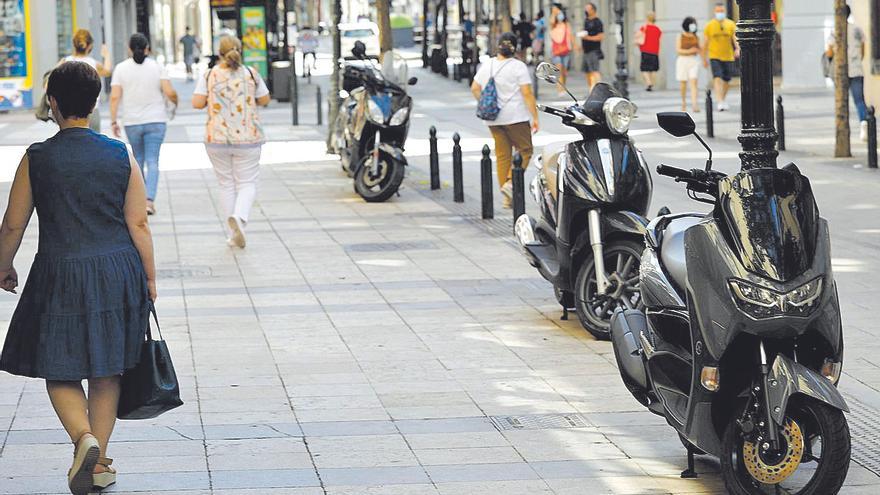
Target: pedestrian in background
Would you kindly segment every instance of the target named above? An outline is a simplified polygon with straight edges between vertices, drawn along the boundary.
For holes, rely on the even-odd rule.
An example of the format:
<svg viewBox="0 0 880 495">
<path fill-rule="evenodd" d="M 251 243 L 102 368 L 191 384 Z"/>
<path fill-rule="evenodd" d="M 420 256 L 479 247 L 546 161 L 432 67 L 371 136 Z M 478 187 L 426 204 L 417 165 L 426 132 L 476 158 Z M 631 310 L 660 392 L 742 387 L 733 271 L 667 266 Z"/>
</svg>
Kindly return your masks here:
<svg viewBox="0 0 880 495">
<path fill-rule="evenodd" d="M 547 28 L 543 10 L 539 10 L 534 21 L 535 33 L 532 43 L 532 63 L 536 64 L 543 60 L 545 36 Z"/>
<path fill-rule="evenodd" d="M 0 288 L 14 294 L 19 281 L 13 262 L 34 209 L 39 217 L 39 246 L 7 334 L 0 361 L 0 369 L 16 375 L 44 379 L 51 404 L 74 446 L 74 458 L 68 474 L 68 487 L 73 495 L 86 495 L 94 487 L 102 490 L 115 482 L 116 473 L 108 456 L 108 445 L 115 423 L 120 393 L 120 375 L 138 363 L 152 303 L 156 298 L 155 269 L 151 233 L 147 221 L 145 187 L 137 164 L 122 142 L 91 131 L 87 121 L 102 87 L 97 72 L 83 63 L 65 62 L 52 71 L 47 86 L 48 100 L 60 129 L 51 139 L 31 145 L 22 159 L 11 188 L 9 201 L 0 231 Z M 88 397 L 83 390 L 82 380 L 88 380 Z M 52 472 L 44 464 L 43 472 Z"/>
<path fill-rule="evenodd" d="M 267 106 L 270 100 L 268 88 L 259 73 L 255 69 L 242 65 L 241 43 L 236 37 L 224 36 L 219 41 L 219 63 L 198 80 L 192 100 L 193 107 L 197 109 L 209 109 L 206 132 L 206 149 L 213 166 L 221 191 L 222 202 L 230 234 L 227 244 L 241 248 L 246 246 L 245 228 L 256 196 L 259 177 L 259 163 L 264 136 L 256 106 Z"/>
<path fill-rule="evenodd" d="M 739 57 L 740 49 L 735 33 L 736 25 L 733 21 L 727 18 L 726 7 L 721 3 L 716 3 L 714 18 L 710 20 L 704 30 L 703 58 L 705 66 L 710 66 L 714 81 L 714 93 L 717 100 L 717 111 L 725 111 L 730 108 L 726 98 L 734 71 L 734 60 Z"/>
<path fill-rule="evenodd" d="M 566 83 L 568 71 L 570 67 L 571 57 L 571 53 L 573 49 L 573 34 L 565 12 L 561 4 L 553 3 L 551 11 L 551 30 L 550 32 L 552 56 L 551 61 L 560 71 L 558 89 L 559 96 L 565 94 L 564 87 Z"/>
<path fill-rule="evenodd" d="M 662 35 L 662 31 L 655 23 L 655 16 L 654 12 L 648 12 L 646 16 L 646 23 L 640 27 L 635 36 L 635 42 L 639 47 L 641 54 L 640 69 L 645 82 L 647 91 L 652 91 L 655 83 L 656 74 L 660 67 L 659 62 L 660 41 Z"/>
<path fill-rule="evenodd" d="M 865 50 L 865 32 L 853 22 L 850 5 L 845 5 L 845 12 L 847 19 L 847 45 L 849 86 L 860 123 L 860 140 L 864 142 L 868 141 L 867 118 L 867 108 L 864 97 L 864 74 L 863 61 Z M 835 46 L 834 33 L 832 32 L 826 42 L 826 57 L 833 58 Z"/>
<path fill-rule="evenodd" d="M 113 73 L 111 84 L 110 110 L 113 134 L 117 137 L 121 137 L 121 128 L 117 120 L 119 104 L 123 106 L 122 118 L 127 138 L 132 148 L 134 156 L 146 179 L 147 213 L 152 216 L 156 212 L 155 203 L 159 178 L 159 158 L 161 146 L 164 140 L 168 118 L 166 111 L 166 98 L 171 104 L 177 105 L 178 96 L 171 84 L 165 69 L 149 56 L 150 48 L 148 39 L 142 33 L 136 33 L 131 36 L 129 43 L 130 58 L 118 64 Z"/>
<path fill-rule="evenodd" d="M 73 54 L 62 59 L 62 62 L 69 61 L 83 62 L 95 69 L 100 77 L 111 77 L 113 66 L 108 47 L 102 44 L 101 51 L 101 55 L 102 61 L 100 62 L 90 56 L 95 42 L 89 30 L 83 29 L 77 30 L 72 39 L 73 49 Z M 89 128 L 96 132 L 101 132 L 101 122 L 99 109 L 96 102 L 95 110 L 89 115 Z"/>
<path fill-rule="evenodd" d="M 588 2 L 585 7 L 585 13 L 584 30 L 578 34 L 581 41 L 583 56 L 582 68 L 586 75 L 588 90 L 591 91 L 596 84 L 601 81 L 601 60 L 605 59 L 601 47 L 601 43 L 604 39 L 604 29 L 603 24 L 597 13 L 597 8 L 594 3 Z"/>
<path fill-rule="evenodd" d="M 531 134 L 538 132 L 538 118 L 536 102 L 532 89 L 529 69 L 523 62 L 514 58 L 516 52 L 517 38 L 512 32 L 501 34 L 496 57 L 482 64 L 474 78 L 471 90 L 476 99 L 480 100 L 483 89 L 493 80 L 497 93 L 497 103 L 500 108 L 496 120 L 485 120 L 494 139 L 498 179 L 502 195 L 502 203 L 505 208 L 510 208 L 512 203 L 512 155 L 514 147 L 521 155 L 523 167 L 527 167 L 533 151 Z"/>
<path fill-rule="evenodd" d="M 522 62 L 527 62 L 528 49 L 532 46 L 532 33 L 535 29 L 534 25 L 526 17 L 525 13 L 521 12 L 519 15 L 519 19 L 514 28 L 517 34 L 519 40 L 518 45 L 518 57 Z"/>
<path fill-rule="evenodd" d="M 687 89 L 690 87 L 693 112 L 700 112 L 698 101 L 699 58 L 704 54 L 697 31 L 698 26 L 694 17 L 687 16 L 682 23 L 682 31 L 678 36 L 676 42 L 677 57 L 676 62 L 676 80 L 680 83 L 681 101 L 681 111 L 687 111 Z"/>
<path fill-rule="evenodd" d="M 193 81 L 193 64 L 197 62 L 197 52 L 200 51 L 200 43 L 197 38 L 191 35 L 189 26 L 186 26 L 185 31 L 185 35 L 178 41 L 183 47 L 184 62 L 187 76 L 187 81 Z"/>
</svg>

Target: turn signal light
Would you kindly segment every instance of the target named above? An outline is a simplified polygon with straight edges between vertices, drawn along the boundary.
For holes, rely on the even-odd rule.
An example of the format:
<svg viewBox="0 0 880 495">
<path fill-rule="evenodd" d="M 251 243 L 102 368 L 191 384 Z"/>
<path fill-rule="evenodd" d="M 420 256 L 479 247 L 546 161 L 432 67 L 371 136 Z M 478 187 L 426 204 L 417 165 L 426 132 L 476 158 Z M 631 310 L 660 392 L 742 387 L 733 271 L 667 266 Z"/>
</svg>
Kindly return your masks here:
<svg viewBox="0 0 880 495">
<path fill-rule="evenodd" d="M 833 361 L 829 359 L 826 359 L 823 365 L 821 370 L 821 374 L 828 379 L 834 384 L 836 385 L 839 380 L 842 369 L 842 363 Z"/>
<path fill-rule="evenodd" d="M 707 390 L 711 392 L 717 391 L 720 387 L 720 373 L 718 368 L 706 366 L 702 368 L 701 375 L 701 385 Z"/>
</svg>

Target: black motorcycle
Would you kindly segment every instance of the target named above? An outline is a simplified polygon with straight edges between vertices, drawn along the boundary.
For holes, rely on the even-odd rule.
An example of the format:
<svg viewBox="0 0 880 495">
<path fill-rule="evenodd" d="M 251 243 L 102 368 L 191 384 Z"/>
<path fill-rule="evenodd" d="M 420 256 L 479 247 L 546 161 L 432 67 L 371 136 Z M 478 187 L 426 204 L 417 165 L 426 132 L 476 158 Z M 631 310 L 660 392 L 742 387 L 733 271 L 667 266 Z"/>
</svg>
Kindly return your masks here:
<svg viewBox="0 0 880 495">
<path fill-rule="evenodd" d="M 616 311 L 611 327 L 613 345 L 621 376 L 634 397 L 651 411 L 662 416 L 677 431 L 688 451 L 689 467 L 681 476 L 693 478 L 693 454 L 703 452 L 719 457 L 725 485 L 732 495 L 779 493 L 806 495 L 837 494 L 845 478 L 850 460 L 850 440 L 846 417 L 847 405 L 836 387 L 842 368 L 843 342 L 837 288 L 832 274 L 829 231 L 826 220 L 821 218 L 808 180 L 793 163 L 781 168 L 756 168 L 729 176 L 711 170 L 711 150 L 705 169 L 684 170 L 660 164 L 656 172 L 684 184 L 691 198 L 714 205 L 710 214 L 686 213 L 662 215 L 648 225 L 640 276 L 640 291 L 646 309 Z M 676 137 L 695 135 L 695 124 L 687 113 L 658 113 L 659 126 Z"/>
<path fill-rule="evenodd" d="M 364 43 L 357 42 L 351 52 L 357 60 L 345 63 L 343 70 L 342 93 L 343 99 L 334 129 L 333 151 L 340 155 L 342 168 L 354 179 L 355 191 L 368 202 L 383 202 L 397 192 L 404 178 L 407 161 L 404 155 L 404 145 L 408 134 L 412 102 L 405 89 L 384 74 L 372 61 L 366 60 Z M 407 85 L 414 85 L 418 79 L 414 77 L 406 81 Z"/>
<path fill-rule="evenodd" d="M 638 287 L 640 258 L 644 247 L 645 217 L 652 195 L 652 181 L 645 159 L 626 133 L 637 108 L 606 83 L 598 83 L 582 105 L 576 102 L 566 110 L 540 105 L 539 110 L 561 118 L 564 124 L 577 130 L 582 136 L 582 140 L 545 147 L 542 156 L 538 158 L 540 171 L 530 187 L 541 213 L 536 220 L 525 214 L 516 219 L 515 231 L 528 261 L 553 285 L 558 302 L 563 306 L 563 319 L 567 318 L 568 309 L 573 307 L 585 329 L 599 339 L 609 339 L 610 318 L 617 308 L 635 309 L 642 307 Z M 558 68 L 542 62 L 535 70 L 538 77 L 554 84 L 558 82 Z"/>
</svg>

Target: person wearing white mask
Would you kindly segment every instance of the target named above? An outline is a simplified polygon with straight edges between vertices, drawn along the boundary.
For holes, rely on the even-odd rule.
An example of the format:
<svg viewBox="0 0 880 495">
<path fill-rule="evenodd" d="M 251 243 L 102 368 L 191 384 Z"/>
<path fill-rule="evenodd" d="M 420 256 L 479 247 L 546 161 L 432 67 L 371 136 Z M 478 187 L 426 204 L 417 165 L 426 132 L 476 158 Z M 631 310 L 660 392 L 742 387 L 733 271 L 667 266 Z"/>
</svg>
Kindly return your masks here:
<svg viewBox="0 0 880 495">
<path fill-rule="evenodd" d="M 699 112 L 698 95 L 699 60 L 702 55 L 702 48 L 700 40 L 697 34 L 697 23 L 694 17 L 689 16 L 684 19 L 682 25 L 683 31 L 677 36 L 676 47 L 677 54 L 676 65 L 676 79 L 680 83 L 681 99 L 681 111 L 687 111 L 687 87 L 691 88 L 692 112 Z"/>
<path fill-rule="evenodd" d="M 729 109 L 726 98 L 734 70 L 734 61 L 739 57 L 740 49 L 736 36 L 736 24 L 727 17 L 726 7 L 721 3 L 716 3 L 714 18 L 707 23 L 704 32 L 705 39 L 703 48 L 704 66 L 711 66 L 712 73 L 714 80 L 714 94 L 717 101 L 717 109 L 722 112 Z"/>
</svg>

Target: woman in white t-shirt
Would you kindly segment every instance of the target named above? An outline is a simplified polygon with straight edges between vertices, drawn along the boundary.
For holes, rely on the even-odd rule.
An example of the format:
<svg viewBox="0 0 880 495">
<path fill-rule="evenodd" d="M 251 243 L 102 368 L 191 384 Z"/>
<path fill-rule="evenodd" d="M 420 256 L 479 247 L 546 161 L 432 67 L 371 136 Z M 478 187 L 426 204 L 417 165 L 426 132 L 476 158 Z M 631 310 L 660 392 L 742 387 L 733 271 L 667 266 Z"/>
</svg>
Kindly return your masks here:
<svg viewBox="0 0 880 495">
<path fill-rule="evenodd" d="M 122 118 L 128 140 L 131 145 L 134 156 L 145 176 L 147 192 L 147 213 L 151 215 L 155 213 L 155 200 L 158 186 L 159 172 L 159 152 L 165 136 L 168 117 L 166 111 L 166 99 L 176 106 L 178 97 L 164 68 L 148 55 L 150 51 L 148 38 L 140 33 L 136 33 L 131 36 L 129 44 L 131 57 L 116 66 L 111 81 L 111 105 L 110 110 L 113 134 L 117 137 L 121 137 L 121 128 L 117 120 L 119 102 L 123 107 Z"/>
<path fill-rule="evenodd" d="M 241 42 L 233 36 L 223 36 L 218 43 L 219 62 L 197 81 L 192 100 L 193 107 L 197 109 L 209 109 L 206 132 L 206 149 L 218 180 L 230 234 L 227 244 L 244 249 L 246 243 L 244 230 L 256 196 L 259 173 L 259 163 L 264 136 L 256 106 L 267 106 L 270 100 L 269 91 L 258 71 L 242 64 Z"/>
<path fill-rule="evenodd" d="M 514 57 L 518 37 L 509 32 L 501 35 L 498 47 L 497 56 L 481 66 L 474 78 L 471 89 L 474 96 L 478 101 L 484 86 L 494 78 L 500 112 L 495 120 L 486 122 L 495 142 L 495 150 L 498 179 L 502 195 L 502 203 L 505 208 L 510 208 L 512 203 L 511 163 L 513 147 L 519 152 L 523 160 L 522 167 L 527 167 L 533 151 L 531 134 L 538 132 L 538 115 L 528 67 L 521 61 Z"/>
<path fill-rule="evenodd" d="M 98 75 L 102 78 L 111 76 L 113 67 L 108 47 L 102 44 L 101 51 L 102 62 L 98 61 L 90 55 L 94 45 L 94 40 L 89 30 L 85 29 L 78 29 L 72 39 L 74 53 L 64 58 L 59 62 L 76 61 L 86 63 L 97 71 Z M 89 128 L 96 132 L 101 133 L 101 126 L 100 113 L 97 104 L 95 108 L 89 116 Z"/>
</svg>

